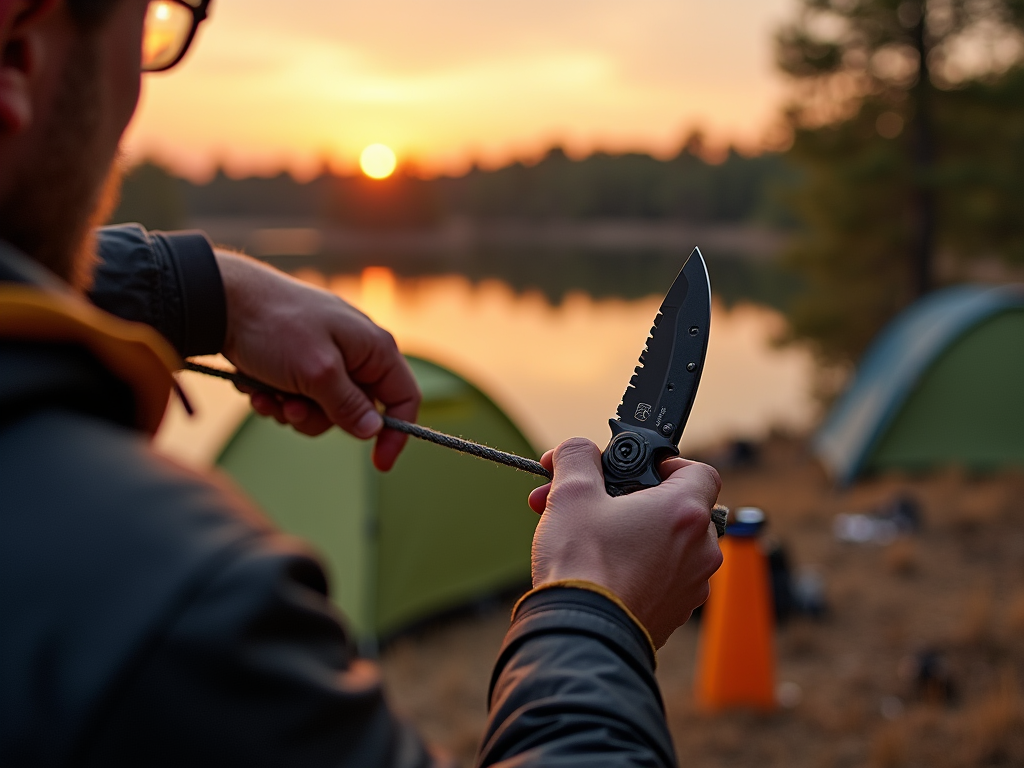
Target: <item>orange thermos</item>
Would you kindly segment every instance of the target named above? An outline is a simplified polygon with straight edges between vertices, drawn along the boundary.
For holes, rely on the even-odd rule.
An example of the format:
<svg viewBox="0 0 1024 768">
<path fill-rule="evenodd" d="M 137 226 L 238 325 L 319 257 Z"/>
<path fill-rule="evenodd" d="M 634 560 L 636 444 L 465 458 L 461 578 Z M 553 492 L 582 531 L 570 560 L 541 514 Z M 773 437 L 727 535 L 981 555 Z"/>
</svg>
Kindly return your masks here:
<svg viewBox="0 0 1024 768">
<path fill-rule="evenodd" d="M 695 697 L 699 707 L 708 711 L 736 708 L 774 709 L 776 705 L 775 692 L 774 631 L 773 608 L 768 565 L 757 538 L 766 518 L 760 509 L 745 507 L 737 510 L 720 544 L 723 554 L 723 565 L 711 580 L 711 592 L 702 614 L 698 649 Z"/>
</svg>

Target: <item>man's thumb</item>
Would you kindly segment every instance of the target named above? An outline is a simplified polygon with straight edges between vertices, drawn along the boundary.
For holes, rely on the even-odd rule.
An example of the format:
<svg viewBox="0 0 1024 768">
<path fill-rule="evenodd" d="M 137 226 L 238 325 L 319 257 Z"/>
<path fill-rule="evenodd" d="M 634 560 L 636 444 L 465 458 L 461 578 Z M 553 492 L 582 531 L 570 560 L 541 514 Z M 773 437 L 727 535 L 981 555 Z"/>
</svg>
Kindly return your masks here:
<svg viewBox="0 0 1024 768">
<path fill-rule="evenodd" d="M 317 402 L 333 423 L 360 439 L 367 439 L 377 434 L 383 426 L 382 416 L 376 411 L 373 402 L 350 378 L 344 367 L 344 361 L 339 356 L 329 364 L 324 365 L 303 376 L 299 382 L 308 383 L 309 389 L 302 393 Z"/>
<path fill-rule="evenodd" d="M 605 493 L 600 450 L 594 443 L 584 438 L 577 437 L 565 441 L 556 448 L 553 454 L 553 472 L 552 491 L 564 489 L 570 484 L 576 487 L 576 491 L 582 493 L 598 492 Z"/>
</svg>

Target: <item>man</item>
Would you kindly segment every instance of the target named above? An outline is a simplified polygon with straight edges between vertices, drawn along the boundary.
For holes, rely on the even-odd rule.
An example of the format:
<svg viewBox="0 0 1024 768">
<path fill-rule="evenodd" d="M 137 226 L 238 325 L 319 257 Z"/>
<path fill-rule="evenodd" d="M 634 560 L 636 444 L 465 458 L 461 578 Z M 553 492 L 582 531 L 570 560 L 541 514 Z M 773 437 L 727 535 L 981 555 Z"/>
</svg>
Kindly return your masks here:
<svg viewBox="0 0 1024 768">
<path fill-rule="evenodd" d="M 339 299 L 235 254 L 214 253 L 201 235 L 153 235 L 133 227 L 100 231 L 97 260 L 88 231 L 102 217 L 105 180 L 138 96 L 140 69 L 168 67 L 181 58 L 207 8 L 205 0 L 0 0 L 0 499 L 0 765 L 284 765 L 419 766 L 432 762 L 420 739 L 387 708 L 376 666 L 355 656 L 341 620 L 329 605 L 322 569 L 302 545 L 280 534 L 221 480 L 196 476 L 154 455 L 146 442 L 162 416 L 179 356 L 221 350 L 242 370 L 315 401 L 253 397 L 254 408 L 312 434 L 335 424 L 362 438 L 376 437 L 374 462 L 386 471 L 402 449 L 402 436 L 383 430 L 375 401 L 397 417 L 414 419 L 420 396 L 391 337 Z M 555 480 L 531 494 L 529 504 L 542 515 L 533 546 L 533 590 L 520 602 L 494 670 L 480 764 L 669 765 L 674 758 L 653 673 L 654 652 L 704 599 L 721 557 L 709 519 L 720 481 L 709 467 L 674 458 L 662 464 L 662 486 L 615 500 L 604 492 L 597 446 L 576 438 L 543 457 Z"/>
</svg>

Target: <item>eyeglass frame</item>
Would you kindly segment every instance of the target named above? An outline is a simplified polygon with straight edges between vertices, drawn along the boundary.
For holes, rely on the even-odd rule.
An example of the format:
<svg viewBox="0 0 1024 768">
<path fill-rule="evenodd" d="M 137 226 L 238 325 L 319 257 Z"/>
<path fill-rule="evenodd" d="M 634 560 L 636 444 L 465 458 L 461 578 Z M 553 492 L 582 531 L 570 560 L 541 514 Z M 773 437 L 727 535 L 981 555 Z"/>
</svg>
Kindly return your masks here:
<svg viewBox="0 0 1024 768">
<path fill-rule="evenodd" d="M 166 65 L 153 69 L 142 69 L 147 73 L 167 71 L 180 63 L 190 48 L 200 24 L 208 17 L 208 10 L 213 0 L 201 0 L 198 6 L 193 5 L 185 0 L 168 0 L 188 8 L 192 13 L 192 24 L 188 35 L 178 55 Z"/>
</svg>

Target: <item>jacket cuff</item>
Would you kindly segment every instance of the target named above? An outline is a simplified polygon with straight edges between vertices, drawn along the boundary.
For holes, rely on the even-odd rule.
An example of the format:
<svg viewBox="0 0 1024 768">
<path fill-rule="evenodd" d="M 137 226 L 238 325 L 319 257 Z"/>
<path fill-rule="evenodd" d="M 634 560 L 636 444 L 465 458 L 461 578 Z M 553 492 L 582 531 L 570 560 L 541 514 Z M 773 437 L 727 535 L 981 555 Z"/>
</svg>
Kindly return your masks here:
<svg viewBox="0 0 1024 768">
<path fill-rule="evenodd" d="M 544 584 L 529 591 L 518 600 L 512 610 L 512 617 L 513 623 L 520 607 L 529 597 L 543 590 L 562 587 L 580 589 L 600 594 L 612 602 L 624 612 L 629 618 L 641 631 L 650 647 L 656 663 L 656 654 L 657 648 L 648 630 L 619 597 L 606 587 L 586 580 L 572 579 L 565 579 Z"/>
<path fill-rule="evenodd" d="M 647 632 L 615 602 L 599 592 L 576 586 L 562 586 L 551 584 L 528 593 L 516 605 L 512 624 L 507 634 L 491 679 L 488 696 L 490 700 L 501 672 L 510 659 L 523 644 L 538 636 L 556 634 L 589 636 L 615 648 L 620 656 L 638 671 L 642 677 L 652 679 L 656 661 L 654 649 Z"/>
<path fill-rule="evenodd" d="M 222 349 L 225 341 L 227 324 L 226 301 L 223 281 L 215 256 L 213 246 L 202 232 L 178 232 L 170 233 L 154 232 L 150 234 L 154 248 L 163 249 L 176 272 L 181 292 L 182 324 L 182 356 L 219 353 Z"/>
</svg>

